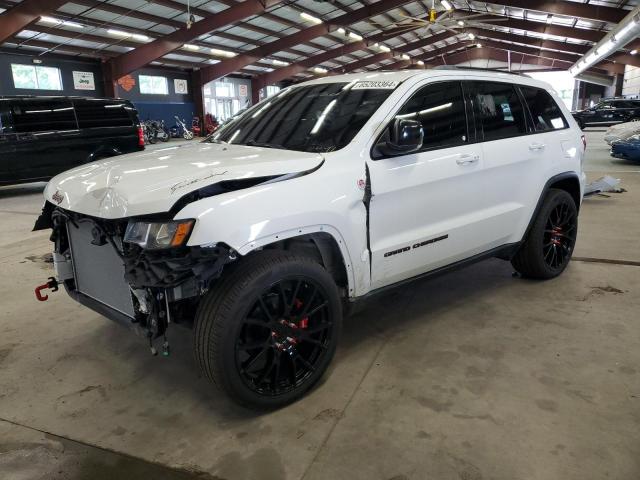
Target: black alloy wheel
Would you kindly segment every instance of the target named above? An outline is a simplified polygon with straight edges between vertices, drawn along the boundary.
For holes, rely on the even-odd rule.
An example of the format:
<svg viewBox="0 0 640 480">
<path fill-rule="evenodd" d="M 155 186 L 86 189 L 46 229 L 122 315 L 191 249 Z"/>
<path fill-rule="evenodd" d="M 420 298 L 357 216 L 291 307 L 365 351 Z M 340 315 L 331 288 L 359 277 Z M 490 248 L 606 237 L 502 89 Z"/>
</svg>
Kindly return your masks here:
<svg viewBox="0 0 640 480">
<path fill-rule="evenodd" d="M 553 188 L 546 193 L 541 207 L 519 249 L 511 260 L 512 265 L 522 275 L 529 278 L 546 279 L 554 278 L 564 271 L 572 256 L 577 236 L 578 226 L 578 210 L 574 199 L 567 191 Z"/>
<path fill-rule="evenodd" d="M 552 269 L 561 269 L 570 257 L 576 240 L 577 228 L 577 213 L 568 202 L 562 202 L 555 206 L 548 217 L 544 232 L 543 249 L 544 260 Z"/>
<path fill-rule="evenodd" d="M 320 379 L 328 367 L 336 350 L 342 319 L 342 300 L 333 278 L 317 260 L 289 252 L 272 250 L 253 253 L 232 265 L 200 302 L 195 323 L 195 344 L 196 358 L 204 373 L 238 403 L 249 407 L 262 409 L 281 407 L 301 397 Z"/>
<path fill-rule="evenodd" d="M 319 284 L 312 279 L 301 277 L 290 277 L 276 282 L 260 294 L 242 321 L 242 327 L 236 342 L 236 365 L 247 387 L 261 395 L 280 395 L 294 390 L 311 376 L 328 350 L 332 340 L 333 326 L 327 295 Z"/>
</svg>

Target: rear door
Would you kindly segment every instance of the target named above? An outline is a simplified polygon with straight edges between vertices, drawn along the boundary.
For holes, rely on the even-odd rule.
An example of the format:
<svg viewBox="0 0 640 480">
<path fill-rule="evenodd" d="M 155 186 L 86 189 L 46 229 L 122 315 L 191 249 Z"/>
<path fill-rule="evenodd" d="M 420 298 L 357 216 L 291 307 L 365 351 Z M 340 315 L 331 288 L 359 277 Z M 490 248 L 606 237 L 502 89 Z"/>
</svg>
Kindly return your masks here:
<svg viewBox="0 0 640 480">
<path fill-rule="evenodd" d="M 549 151 L 544 139 L 529 135 L 532 131 L 522 99 L 514 83 L 486 81 L 473 81 L 465 84 L 471 96 L 475 114 L 478 136 L 481 142 L 484 165 L 482 176 L 477 180 L 482 184 L 483 224 L 476 233 L 486 246 L 496 246 L 514 243 L 521 239 L 520 233 L 522 224 L 530 219 L 527 213 L 533 197 L 539 195 L 540 189 L 538 179 L 544 177 L 545 159 Z"/>
<path fill-rule="evenodd" d="M 47 178 L 63 171 L 77 164 L 77 157 L 73 147 L 73 139 L 78 133 L 76 120 L 72 104 L 68 99 L 52 98 L 27 98 L 15 102 L 11 108 L 14 132 L 16 136 L 14 165 L 19 178 L 23 180 L 31 180 Z"/>
<path fill-rule="evenodd" d="M 424 131 L 424 145 L 419 152 L 398 156 L 371 159 L 367 162 L 373 196 L 370 205 L 370 245 L 372 260 L 372 288 L 379 288 L 455 262 L 487 248 L 486 237 L 477 234 L 479 225 L 483 225 L 485 204 L 484 197 L 482 146 L 476 143 L 472 125 L 467 119 L 468 105 L 460 81 L 433 82 L 419 86 L 398 111 L 392 112 L 387 121 L 391 124 L 396 117 L 416 119 L 422 123 Z"/>
</svg>

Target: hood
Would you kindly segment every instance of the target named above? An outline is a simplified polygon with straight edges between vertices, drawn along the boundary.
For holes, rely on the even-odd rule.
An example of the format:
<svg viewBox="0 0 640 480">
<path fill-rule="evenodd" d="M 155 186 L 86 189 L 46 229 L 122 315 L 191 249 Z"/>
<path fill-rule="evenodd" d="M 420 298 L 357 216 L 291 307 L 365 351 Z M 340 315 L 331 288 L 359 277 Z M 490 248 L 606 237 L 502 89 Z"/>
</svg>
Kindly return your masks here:
<svg viewBox="0 0 640 480">
<path fill-rule="evenodd" d="M 174 146 L 118 156 L 108 160 L 87 164 L 65 172 L 53 178 L 44 190 L 45 198 L 53 204 L 72 211 L 101 218 L 114 219 L 169 211 L 176 201 L 188 193 L 223 181 L 269 177 L 305 172 L 319 166 L 323 160 L 321 154 L 238 145 L 193 142 Z"/>
</svg>

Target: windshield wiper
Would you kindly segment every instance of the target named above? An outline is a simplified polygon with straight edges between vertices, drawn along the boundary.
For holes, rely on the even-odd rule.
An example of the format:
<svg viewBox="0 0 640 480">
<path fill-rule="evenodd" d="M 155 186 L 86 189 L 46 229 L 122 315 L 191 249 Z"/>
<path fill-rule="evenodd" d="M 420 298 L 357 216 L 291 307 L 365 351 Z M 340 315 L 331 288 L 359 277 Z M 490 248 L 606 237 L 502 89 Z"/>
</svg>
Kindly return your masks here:
<svg viewBox="0 0 640 480">
<path fill-rule="evenodd" d="M 250 140 L 245 143 L 246 146 L 253 146 L 267 148 L 276 148 L 281 149 L 284 147 L 281 145 L 273 144 L 266 142 L 259 142 L 254 140 Z"/>
</svg>

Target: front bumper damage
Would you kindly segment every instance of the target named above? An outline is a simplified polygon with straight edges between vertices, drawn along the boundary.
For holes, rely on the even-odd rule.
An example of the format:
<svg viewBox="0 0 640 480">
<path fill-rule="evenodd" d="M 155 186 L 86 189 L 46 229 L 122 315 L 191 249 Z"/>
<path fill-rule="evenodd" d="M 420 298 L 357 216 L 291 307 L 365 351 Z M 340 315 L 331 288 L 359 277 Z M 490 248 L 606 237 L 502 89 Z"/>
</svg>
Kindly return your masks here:
<svg viewBox="0 0 640 480">
<path fill-rule="evenodd" d="M 122 242 L 128 220 L 107 220 L 90 217 L 61 209 L 47 203 L 33 230 L 52 228 L 51 241 L 55 244 L 53 257 L 57 281 L 63 285 L 71 298 L 98 313 L 131 329 L 148 340 L 152 353 L 157 353 L 155 346 L 156 339 L 163 337 L 163 355 L 169 355 L 167 329 L 171 323 L 191 325 L 200 298 L 220 275 L 225 265 L 237 259 L 235 251 L 224 244 L 213 244 L 209 246 L 182 247 L 163 250 L 147 251 L 136 245 Z"/>
</svg>

